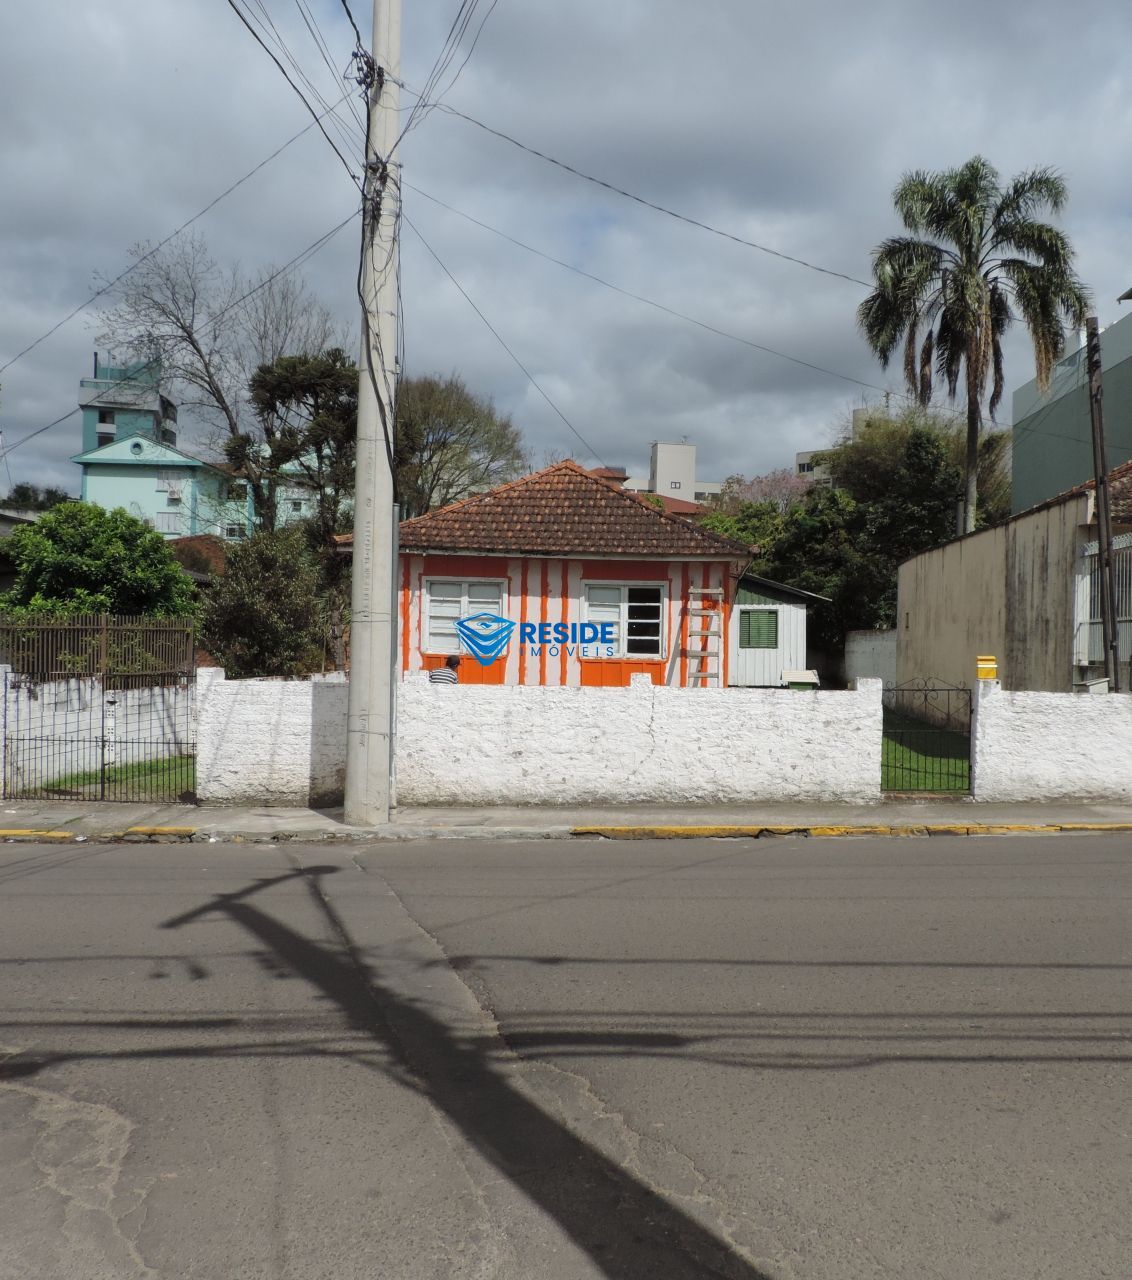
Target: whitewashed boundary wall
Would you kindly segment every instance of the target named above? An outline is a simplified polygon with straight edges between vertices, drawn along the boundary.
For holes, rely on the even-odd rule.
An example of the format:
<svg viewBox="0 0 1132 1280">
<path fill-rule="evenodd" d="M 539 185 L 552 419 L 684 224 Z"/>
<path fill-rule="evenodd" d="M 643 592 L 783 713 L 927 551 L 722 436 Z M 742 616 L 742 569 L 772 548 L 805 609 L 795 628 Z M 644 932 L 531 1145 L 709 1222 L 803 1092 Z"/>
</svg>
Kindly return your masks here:
<svg viewBox="0 0 1132 1280">
<path fill-rule="evenodd" d="M 897 632 L 893 629 L 881 631 L 871 630 L 849 631 L 846 636 L 843 667 L 845 681 L 849 683 L 862 679 L 880 679 L 885 684 L 897 684 Z"/>
<path fill-rule="evenodd" d="M 3 791 L 9 794 L 78 774 L 96 772 L 104 761 L 103 737 L 106 742 L 106 764 L 155 759 L 189 752 L 192 737 L 191 718 L 184 701 L 192 696 L 190 689 L 156 686 L 125 690 L 106 690 L 98 679 L 80 678 L 39 683 L 0 665 L 0 757 L 4 762 Z M 20 743 L 18 750 L 7 751 L 8 741 Z"/>
<path fill-rule="evenodd" d="M 265 679 L 227 680 L 221 670 L 199 669 L 197 683 L 197 795 L 200 802 L 315 806 L 341 804 L 344 789 L 348 684 L 342 672 L 300 681 Z"/>
<path fill-rule="evenodd" d="M 972 731 L 973 794 L 976 800 L 989 802 L 1088 801 L 1132 802 L 1132 696 L 1006 691 L 998 681 L 977 682 Z"/>
<path fill-rule="evenodd" d="M 647 677 L 635 677 L 629 689 L 428 685 L 426 676 L 414 676 L 399 686 L 396 764 L 398 804 L 558 805 L 642 803 L 689 804 L 830 800 L 860 803 L 880 800 L 882 714 L 880 681 L 870 680 L 850 692 L 761 689 L 688 690 L 653 686 Z"/>
</svg>

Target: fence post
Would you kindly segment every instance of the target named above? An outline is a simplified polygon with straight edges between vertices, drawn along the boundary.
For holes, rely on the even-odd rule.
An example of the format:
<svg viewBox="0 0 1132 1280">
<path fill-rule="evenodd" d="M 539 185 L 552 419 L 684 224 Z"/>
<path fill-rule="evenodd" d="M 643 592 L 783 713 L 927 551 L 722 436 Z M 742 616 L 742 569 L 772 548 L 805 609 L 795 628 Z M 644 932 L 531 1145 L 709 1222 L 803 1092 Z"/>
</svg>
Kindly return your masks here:
<svg viewBox="0 0 1132 1280">
<path fill-rule="evenodd" d="M 1001 689 L 1001 682 L 996 679 L 978 679 L 975 683 L 972 698 L 970 736 L 970 792 L 972 800 L 979 800 L 979 760 L 981 743 L 980 738 L 980 712 L 983 699 Z"/>
<path fill-rule="evenodd" d="M 0 687 L 3 693 L 3 707 L 0 716 L 0 798 L 8 800 L 8 760 L 7 747 L 9 680 L 12 668 L 7 664 L 0 664 Z"/>
</svg>

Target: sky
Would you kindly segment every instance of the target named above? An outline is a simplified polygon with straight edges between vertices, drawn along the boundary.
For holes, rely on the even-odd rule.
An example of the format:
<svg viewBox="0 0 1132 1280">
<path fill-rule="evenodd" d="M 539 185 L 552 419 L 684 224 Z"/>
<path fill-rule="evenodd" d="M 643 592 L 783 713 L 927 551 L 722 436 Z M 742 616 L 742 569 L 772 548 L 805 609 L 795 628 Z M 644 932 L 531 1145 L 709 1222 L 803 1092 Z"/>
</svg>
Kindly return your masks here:
<svg viewBox="0 0 1132 1280">
<path fill-rule="evenodd" d="M 467 35 L 440 84 L 441 106 L 419 116 L 399 147 L 405 187 L 402 292 L 406 374 L 457 374 L 521 428 L 533 466 L 562 457 L 643 471 L 653 440 L 695 443 L 701 480 L 793 467 L 794 452 L 831 443 L 854 408 L 902 391 L 900 367 L 882 370 L 858 332 L 854 311 L 868 289 L 828 271 L 868 281 L 871 249 L 898 229 L 890 192 L 907 170 L 948 168 L 982 153 L 1007 177 L 1035 165 L 1058 168 L 1070 187 L 1063 219 L 1103 327 L 1122 315 L 1115 298 L 1132 285 L 1132 168 L 1124 162 L 1132 129 L 1132 13 L 1125 0 L 1100 0 L 1076 10 L 1045 0 L 983 0 L 766 3 L 762 0 L 571 0 L 478 0 Z M 0 367 L 128 266 L 131 245 L 163 239 L 311 122 L 301 101 L 224 0 L 38 0 L 0 13 Z M 359 194 L 326 140 L 313 127 L 193 224 L 218 262 L 254 269 L 288 262 L 356 209 Z M 1 491 L 22 480 L 78 491 L 79 413 L 19 444 L 77 406 L 78 378 L 89 375 L 104 296 L 0 372 Z M 302 0 L 330 55 L 325 62 L 297 0 L 241 0 L 254 20 L 265 16 L 328 103 L 341 99 L 354 39 L 343 0 Z M 406 113 L 432 72 L 460 0 L 405 4 L 401 69 Z M 352 222 L 303 266 L 307 286 L 356 333 L 357 222 Z M 572 167 L 728 235 L 713 234 L 582 179 L 444 110 L 447 106 Z M 1008 391 L 1033 378 L 1033 359 L 1022 332 L 1005 349 Z M 373 10 L 362 0 L 349 0 L 367 41 Z M 355 151 L 361 136 L 345 102 L 337 111 Z M 822 268 L 825 273 L 729 239 L 729 235 Z M 504 347 L 442 269 L 448 270 L 509 349 Z M 513 244 L 514 239 L 572 266 L 573 272 Z"/>
</svg>

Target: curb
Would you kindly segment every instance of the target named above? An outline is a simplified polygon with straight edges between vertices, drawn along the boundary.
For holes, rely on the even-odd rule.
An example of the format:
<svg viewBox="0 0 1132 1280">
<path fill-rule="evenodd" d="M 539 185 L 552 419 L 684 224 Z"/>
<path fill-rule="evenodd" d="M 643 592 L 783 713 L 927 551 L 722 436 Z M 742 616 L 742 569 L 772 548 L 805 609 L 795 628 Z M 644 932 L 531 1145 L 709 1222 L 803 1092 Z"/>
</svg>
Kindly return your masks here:
<svg viewBox="0 0 1132 1280">
<path fill-rule="evenodd" d="M 760 838 L 780 836 L 797 836 L 821 838 L 848 837 L 867 837 L 974 836 L 1018 834 L 1107 833 L 1132 833 L 1132 823 L 972 824 L 927 824 L 792 825 L 632 826 L 598 826 L 576 827 L 570 830 L 571 836 L 587 836 L 618 840 L 717 838 Z"/>
<path fill-rule="evenodd" d="M 81 843 L 104 844 L 138 843 L 161 844 L 205 843 L 243 844 L 397 842 L 424 840 L 478 839 L 545 840 L 570 838 L 576 833 L 566 826 L 524 828 L 459 827 L 391 827 L 324 831 L 238 831 L 189 827 L 133 827 L 119 830 L 89 832 L 22 828 L 0 829 L 0 843 Z"/>
<path fill-rule="evenodd" d="M 1015 834 L 1132 833 L 1132 823 L 1073 822 L 1067 823 L 979 823 L 736 825 L 610 825 L 533 827 L 396 827 L 326 831 L 229 831 L 183 826 L 135 826 L 123 830 L 86 833 L 69 830 L 21 828 L 0 829 L 0 843 L 143 843 L 166 844 L 197 843 L 318 843 L 397 842 L 464 839 L 497 840 L 547 840 L 571 838 L 598 838 L 611 840 L 756 839 L 791 836 L 809 838 L 871 837 L 876 838 L 1003 836 Z"/>
</svg>

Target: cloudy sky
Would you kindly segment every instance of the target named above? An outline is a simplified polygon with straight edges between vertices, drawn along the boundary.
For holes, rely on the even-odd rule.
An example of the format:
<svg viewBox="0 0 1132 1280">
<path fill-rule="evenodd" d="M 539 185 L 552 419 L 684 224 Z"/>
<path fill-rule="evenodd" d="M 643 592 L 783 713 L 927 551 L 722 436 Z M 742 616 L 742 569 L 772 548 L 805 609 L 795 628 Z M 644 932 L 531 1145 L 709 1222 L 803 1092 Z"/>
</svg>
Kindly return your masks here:
<svg viewBox="0 0 1132 1280">
<path fill-rule="evenodd" d="M 1103 326 L 1121 315 L 1114 298 L 1132 284 L 1132 96 L 1128 64 L 1132 19 L 1126 0 L 1102 0 L 1074 9 L 1050 0 L 870 0 L 865 3 L 637 0 L 479 0 L 468 37 L 446 77 L 443 103 L 579 170 L 737 237 L 852 277 L 869 278 L 871 247 L 896 228 L 889 194 L 903 171 L 952 166 L 982 152 L 1006 175 L 1037 164 L 1059 167 L 1071 188 L 1065 221 Z M 651 441 L 687 439 L 698 446 L 701 479 L 792 465 L 795 450 L 826 444 L 851 408 L 901 387 L 873 361 L 854 325 L 862 288 L 672 219 L 543 161 L 440 109 L 422 118 L 403 142 L 406 215 L 562 414 L 547 403 L 411 231 L 405 231 L 402 274 L 407 373 L 456 372 L 521 426 L 535 463 L 553 455 L 643 468 Z M 5 364 L 128 264 L 131 244 L 161 239 L 310 122 L 300 101 L 224 0 L 42 0 L 3 8 L 0 30 L 0 366 Z M 219 260 L 254 268 L 288 261 L 352 212 L 358 195 L 328 144 L 313 128 L 193 225 Z M 77 380 L 89 370 L 102 300 L 0 372 L 0 422 L 11 478 L 78 489 L 79 414 L 17 447 L 20 439 L 76 407 Z M 402 73 L 408 87 L 425 85 L 460 0 L 406 3 Z M 253 17 L 268 16 L 308 77 L 331 103 L 346 89 L 323 59 L 295 0 L 242 0 Z M 354 322 L 357 224 L 352 222 L 304 267 L 307 282 L 345 322 Z M 340 73 L 354 44 L 341 0 L 303 0 Z M 469 217 L 611 284 L 733 336 L 724 337 L 553 264 L 468 221 Z M 1033 377 L 1024 339 L 1008 346 L 1008 387 Z M 371 9 L 366 0 L 350 0 L 367 39 Z M 483 18 L 487 20 L 459 78 L 450 84 Z"/>
</svg>

